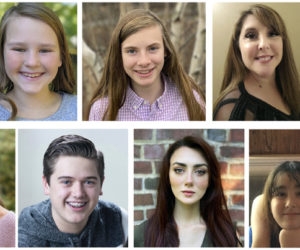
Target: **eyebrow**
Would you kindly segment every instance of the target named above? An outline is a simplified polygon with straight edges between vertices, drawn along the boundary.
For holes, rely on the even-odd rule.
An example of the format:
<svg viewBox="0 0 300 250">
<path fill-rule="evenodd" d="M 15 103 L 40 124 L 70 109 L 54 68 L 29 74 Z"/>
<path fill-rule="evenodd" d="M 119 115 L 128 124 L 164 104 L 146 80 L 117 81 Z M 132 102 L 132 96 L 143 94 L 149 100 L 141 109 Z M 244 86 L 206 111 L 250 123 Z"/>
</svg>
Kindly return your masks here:
<svg viewBox="0 0 300 250">
<path fill-rule="evenodd" d="M 56 179 L 60 180 L 63 179 L 74 179 L 74 177 L 68 176 L 60 176 Z M 90 179 L 97 180 L 99 179 L 95 176 L 89 176 L 82 178 L 85 180 Z"/>
<path fill-rule="evenodd" d="M 128 45 L 130 46 L 123 47 L 124 50 L 133 49 L 135 49 L 139 47 Z M 161 43 L 157 42 L 155 42 L 149 45 L 147 45 L 147 47 L 156 46 L 154 45 L 159 45 L 160 47 Z"/>
<path fill-rule="evenodd" d="M 11 42 L 6 44 L 9 46 L 27 46 L 27 43 L 19 42 Z M 57 47 L 56 44 L 44 43 L 40 43 L 42 44 L 37 44 L 41 47 L 46 47 L 53 48 Z"/>
<path fill-rule="evenodd" d="M 201 163 L 193 165 L 194 168 L 203 167 L 208 167 L 208 164 L 204 163 Z M 178 166 L 186 167 L 187 165 L 187 164 L 179 162 L 175 162 L 171 165 L 173 166 L 174 165 L 180 165 Z"/>
</svg>

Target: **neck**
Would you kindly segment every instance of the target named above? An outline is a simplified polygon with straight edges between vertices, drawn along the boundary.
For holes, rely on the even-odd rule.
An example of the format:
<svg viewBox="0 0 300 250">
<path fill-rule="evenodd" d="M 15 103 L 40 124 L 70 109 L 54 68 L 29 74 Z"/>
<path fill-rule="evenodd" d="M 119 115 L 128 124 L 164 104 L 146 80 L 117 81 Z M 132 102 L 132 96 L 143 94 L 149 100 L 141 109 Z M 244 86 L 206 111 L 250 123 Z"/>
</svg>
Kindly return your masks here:
<svg viewBox="0 0 300 250">
<path fill-rule="evenodd" d="M 262 77 L 258 75 L 251 73 L 244 79 L 252 84 L 256 85 L 261 88 L 268 87 L 272 87 L 276 86 L 275 72 L 272 76 L 264 77 Z"/>
<path fill-rule="evenodd" d="M 144 99 L 150 103 L 151 104 L 155 102 L 163 93 L 164 89 L 164 84 L 160 77 L 159 80 L 155 83 L 151 84 L 148 86 L 140 86 L 136 84 L 132 83 L 132 87 L 135 93 L 140 97 Z"/>
<path fill-rule="evenodd" d="M 0 218 L 4 217 L 9 211 L 0 205 Z"/>
<path fill-rule="evenodd" d="M 83 221 L 79 223 L 70 223 L 66 222 L 57 215 L 56 216 L 55 210 L 54 212 L 52 207 L 52 217 L 59 231 L 65 233 L 73 234 L 77 234 L 81 233 L 84 228 L 86 225 L 87 224 L 87 220 Z"/>
<path fill-rule="evenodd" d="M 15 103 L 17 107 L 19 117 L 31 119 L 38 119 L 46 117 L 51 114 L 55 112 L 58 108 L 60 104 L 60 95 L 47 89 L 36 94 L 28 94 L 14 89 L 8 93 L 7 96 L 12 99 Z"/>
<path fill-rule="evenodd" d="M 186 225 L 199 224 L 202 220 L 200 213 L 200 203 L 198 202 L 196 203 L 191 205 L 187 205 L 180 202 L 176 200 L 174 212 L 174 216 L 175 220 L 178 225 Z"/>
</svg>

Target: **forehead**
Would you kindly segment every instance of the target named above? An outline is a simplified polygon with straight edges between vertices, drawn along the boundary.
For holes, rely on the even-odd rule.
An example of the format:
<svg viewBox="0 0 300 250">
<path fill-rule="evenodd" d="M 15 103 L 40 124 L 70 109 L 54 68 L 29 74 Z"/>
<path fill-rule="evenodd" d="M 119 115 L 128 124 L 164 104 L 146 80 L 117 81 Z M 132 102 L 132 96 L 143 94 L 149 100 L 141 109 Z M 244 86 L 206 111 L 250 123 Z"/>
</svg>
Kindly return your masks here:
<svg viewBox="0 0 300 250">
<path fill-rule="evenodd" d="M 256 17 L 253 15 L 251 14 L 247 16 L 244 21 L 242 27 L 242 32 L 248 29 L 268 29 L 268 27 L 264 24 Z"/>
<path fill-rule="evenodd" d="M 161 43 L 163 42 L 162 33 L 161 27 L 158 25 L 154 25 L 147 27 L 143 28 L 132 34 L 127 37 L 122 43 L 122 47 L 127 46 L 136 45 L 136 46 L 140 45 L 144 45 L 146 43 L 152 44 L 153 43 Z"/>
<path fill-rule="evenodd" d="M 9 19 L 7 26 L 6 33 L 6 40 L 11 40 L 19 42 L 19 41 L 26 42 L 33 42 L 37 43 L 38 42 L 43 43 L 47 42 L 58 43 L 57 37 L 53 29 L 49 25 L 42 21 L 33 18 L 21 16 L 14 16 Z"/>
<path fill-rule="evenodd" d="M 174 151 L 174 152 L 170 159 L 170 163 L 176 162 L 176 161 L 188 164 L 203 163 L 207 163 L 207 162 L 203 154 L 196 150 L 185 146 L 183 146 Z"/>
<path fill-rule="evenodd" d="M 274 186 L 277 187 L 295 187 L 295 186 L 299 187 L 300 185 L 300 173 L 299 173 L 295 176 L 291 176 L 291 174 L 289 173 L 284 172 L 277 174 L 277 175 L 274 181 Z"/>
<path fill-rule="evenodd" d="M 83 178 L 87 176 L 99 176 L 98 172 L 97 171 L 97 166 L 95 161 L 90 159 L 85 158 L 80 156 L 60 156 L 56 161 L 53 166 L 54 170 L 52 176 L 69 176 L 75 178 Z"/>
</svg>

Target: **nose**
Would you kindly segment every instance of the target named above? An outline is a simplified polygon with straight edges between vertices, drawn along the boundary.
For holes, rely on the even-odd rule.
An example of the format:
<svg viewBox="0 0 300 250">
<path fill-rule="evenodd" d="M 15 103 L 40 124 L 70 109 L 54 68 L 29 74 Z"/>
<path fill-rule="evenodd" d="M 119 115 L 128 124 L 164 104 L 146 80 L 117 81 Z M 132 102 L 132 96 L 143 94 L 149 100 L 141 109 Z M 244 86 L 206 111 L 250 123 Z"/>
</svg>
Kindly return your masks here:
<svg viewBox="0 0 300 250">
<path fill-rule="evenodd" d="M 263 35 L 261 35 L 259 39 L 259 43 L 258 47 L 259 45 L 259 50 L 268 49 L 270 48 L 269 39 L 267 36 Z"/>
<path fill-rule="evenodd" d="M 290 195 L 287 197 L 287 198 L 285 206 L 287 207 L 285 208 L 294 208 L 296 206 L 295 203 L 295 197 L 294 197 Z"/>
<path fill-rule="evenodd" d="M 74 198 L 83 198 L 85 195 L 84 186 L 80 183 L 74 183 L 72 189 L 72 194 Z"/>
<path fill-rule="evenodd" d="M 35 51 L 29 51 L 26 53 L 25 60 L 25 65 L 28 67 L 34 67 L 39 66 L 40 62 L 40 60 L 39 53 Z"/>
<path fill-rule="evenodd" d="M 186 174 L 185 185 L 188 186 L 192 186 L 193 184 L 193 176 L 191 171 L 187 171 Z"/>
<path fill-rule="evenodd" d="M 140 55 L 138 59 L 138 65 L 144 67 L 148 66 L 149 65 L 151 61 L 149 57 L 149 56 L 146 51 L 141 51 Z"/>
</svg>

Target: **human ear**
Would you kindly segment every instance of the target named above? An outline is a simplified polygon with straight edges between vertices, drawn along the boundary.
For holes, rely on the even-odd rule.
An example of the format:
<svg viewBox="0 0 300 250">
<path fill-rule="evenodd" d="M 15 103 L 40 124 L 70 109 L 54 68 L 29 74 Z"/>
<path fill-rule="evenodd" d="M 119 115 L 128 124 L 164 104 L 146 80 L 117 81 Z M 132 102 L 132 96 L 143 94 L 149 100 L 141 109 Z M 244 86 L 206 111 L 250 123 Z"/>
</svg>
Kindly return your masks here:
<svg viewBox="0 0 300 250">
<path fill-rule="evenodd" d="M 103 176 L 103 179 L 101 184 L 100 185 L 100 193 L 99 194 L 100 196 L 104 194 L 103 193 L 102 189 L 103 183 L 105 179 L 105 176 Z"/>
<path fill-rule="evenodd" d="M 42 179 L 43 183 L 44 193 L 45 195 L 49 195 L 50 193 L 50 189 L 49 185 L 45 176 L 43 176 Z"/>
</svg>

